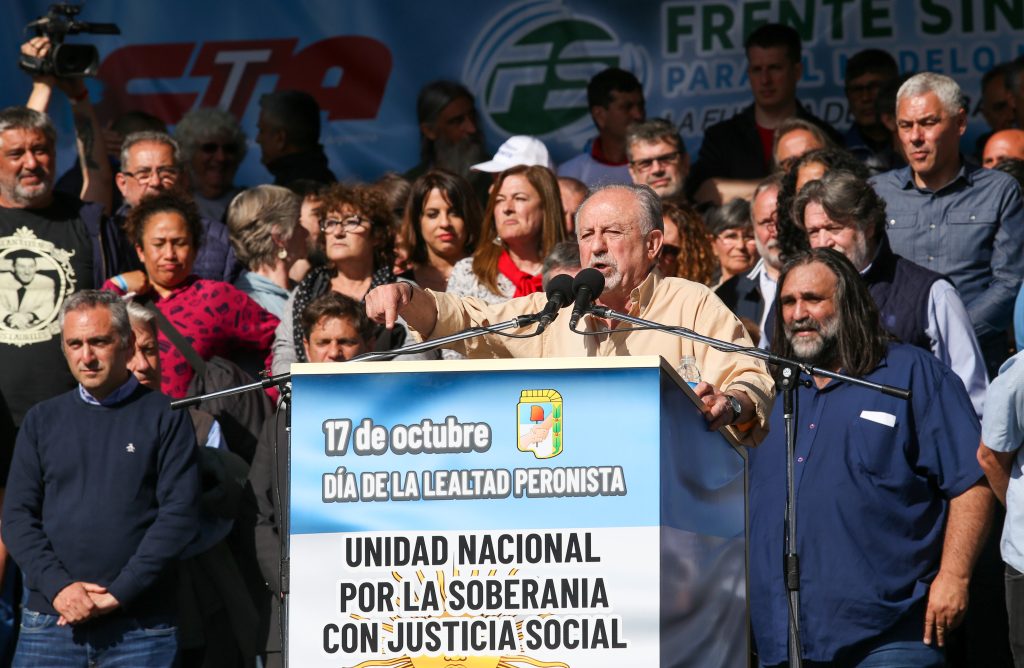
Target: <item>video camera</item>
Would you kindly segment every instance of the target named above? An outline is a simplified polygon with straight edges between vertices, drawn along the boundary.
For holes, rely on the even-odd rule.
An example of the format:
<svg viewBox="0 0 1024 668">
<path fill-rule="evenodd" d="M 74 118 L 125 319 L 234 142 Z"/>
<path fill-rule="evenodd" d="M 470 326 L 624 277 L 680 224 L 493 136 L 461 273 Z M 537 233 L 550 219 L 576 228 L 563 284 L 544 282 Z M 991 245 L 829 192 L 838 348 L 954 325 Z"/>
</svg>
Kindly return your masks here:
<svg viewBox="0 0 1024 668">
<path fill-rule="evenodd" d="M 82 6 L 65 3 L 50 5 L 49 13 L 31 22 L 26 26 L 25 31 L 34 30 L 36 35 L 49 37 L 52 46 L 50 51 L 46 56 L 39 58 L 22 54 L 18 65 L 29 73 L 53 75 L 59 77 L 87 77 L 96 75 L 99 64 L 99 53 L 93 45 L 63 44 L 65 36 L 83 33 L 116 35 L 121 33 L 119 27 L 112 23 L 92 23 L 76 20 Z"/>
</svg>

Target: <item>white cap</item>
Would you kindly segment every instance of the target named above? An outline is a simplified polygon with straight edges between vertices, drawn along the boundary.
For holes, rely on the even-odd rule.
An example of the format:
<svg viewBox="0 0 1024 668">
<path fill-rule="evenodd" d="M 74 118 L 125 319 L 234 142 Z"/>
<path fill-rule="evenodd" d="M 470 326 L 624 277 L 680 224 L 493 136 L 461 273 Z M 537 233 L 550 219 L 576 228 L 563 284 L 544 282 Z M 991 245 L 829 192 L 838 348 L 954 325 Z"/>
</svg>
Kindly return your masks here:
<svg viewBox="0 0 1024 668">
<path fill-rule="evenodd" d="M 511 137 L 501 145 L 492 160 L 474 165 L 470 169 L 477 171 L 493 173 L 498 173 L 515 166 L 524 165 L 530 166 L 535 165 L 543 166 L 553 170 L 554 166 L 550 159 L 549 153 L 544 143 L 532 136 L 518 135 Z"/>
</svg>

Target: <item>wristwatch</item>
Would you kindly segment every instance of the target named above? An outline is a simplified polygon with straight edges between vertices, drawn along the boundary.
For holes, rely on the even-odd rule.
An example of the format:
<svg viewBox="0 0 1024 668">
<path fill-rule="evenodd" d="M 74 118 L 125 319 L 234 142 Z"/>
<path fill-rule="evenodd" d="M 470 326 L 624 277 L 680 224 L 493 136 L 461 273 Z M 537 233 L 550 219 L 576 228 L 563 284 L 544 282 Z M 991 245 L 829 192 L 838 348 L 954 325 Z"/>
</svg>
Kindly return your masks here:
<svg viewBox="0 0 1024 668">
<path fill-rule="evenodd" d="M 736 397 L 730 394 L 725 394 L 729 406 L 733 412 L 733 417 L 728 424 L 734 424 L 739 418 L 742 412 L 742 405 Z"/>
</svg>

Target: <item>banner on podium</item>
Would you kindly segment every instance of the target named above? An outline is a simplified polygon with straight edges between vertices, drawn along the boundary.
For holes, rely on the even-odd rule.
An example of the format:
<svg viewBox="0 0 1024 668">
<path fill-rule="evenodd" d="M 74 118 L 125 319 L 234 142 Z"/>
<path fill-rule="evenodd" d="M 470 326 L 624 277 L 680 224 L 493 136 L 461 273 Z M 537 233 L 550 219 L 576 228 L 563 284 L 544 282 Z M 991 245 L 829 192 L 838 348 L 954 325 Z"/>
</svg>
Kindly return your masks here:
<svg viewBox="0 0 1024 668">
<path fill-rule="evenodd" d="M 659 665 L 662 592 L 660 438 L 657 362 L 646 367 L 580 368 L 525 368 L 519 363 L 296 365 L 293 378 L 290 552 L 289 659 L 292 666 L 474 667 Z"/>
</svg>

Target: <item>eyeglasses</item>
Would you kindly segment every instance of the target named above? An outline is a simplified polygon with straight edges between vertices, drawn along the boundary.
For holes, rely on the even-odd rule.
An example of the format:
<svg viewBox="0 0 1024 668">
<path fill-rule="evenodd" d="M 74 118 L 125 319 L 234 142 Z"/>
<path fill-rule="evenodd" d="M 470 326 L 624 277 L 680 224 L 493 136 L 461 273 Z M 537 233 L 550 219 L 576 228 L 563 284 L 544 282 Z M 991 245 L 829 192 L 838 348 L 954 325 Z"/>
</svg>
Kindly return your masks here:
<svg viewBox="0 0 1024 668">
<path fill-rule="evenodd" d="M 225 154 L 234 155 L 238 153 L 239 148 L 237 144 L 231 143 L 205 142 L 207 143 L 200 144 L 198 148 L 203 153 L 212 155 L 220 148 Z"/>
<path fill-rule="evenodd" d="M 769 230 L 777 229 L 778 224 L 776 215 L 772 215 L 771 217 L 760 220 L 755 222 L 755 225 L 759 228 Z"/>
<path fill-rule="evenodd" d="M 650 170 L 655 162 L 662 164 L 670 163 L 675 161 L 679 158 L 681 151 L 677 150 L 662 155 L 640 160 L 630 161 L 630 165 L 638 171 L 645 172 Z"/>
<path fill-rule="evenodd" d="M 339 224 L 346 234 L 359 230 L 365 225 L 371 224 L 369 220 L 358 216 L 352 216 L 342 219 L 325 219 L 320 222 L 320 230 L 325 233 L 331 233 Z"/>
<path fill-rule="evenodd" d="M 134 172 L 122 171 L 125 176 L 133 178 L 140 182 L 150 181 L 154 173 L 159 181 L 172 182 L 176 180 L 180 174 L 180 170 L 176 167 L 168 166 L 159 167 L 155 170 L 148 168 L 139 169 Z"/>
</svg>

